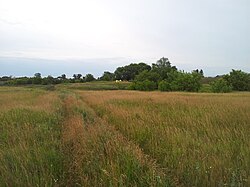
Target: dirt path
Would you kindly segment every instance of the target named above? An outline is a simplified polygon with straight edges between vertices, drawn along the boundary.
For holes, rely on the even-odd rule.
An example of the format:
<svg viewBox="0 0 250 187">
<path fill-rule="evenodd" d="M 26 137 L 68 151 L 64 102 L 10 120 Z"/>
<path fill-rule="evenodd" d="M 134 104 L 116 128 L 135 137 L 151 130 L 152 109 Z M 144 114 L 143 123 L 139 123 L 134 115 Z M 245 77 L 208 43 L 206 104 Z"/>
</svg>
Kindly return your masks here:
<svg viewBox="0 0 250 187">
<path fill-rule="evenodd" d="M 90 108 L 76 95 L 72 94 L 67 96 L 63 100 L 63 111 L 64 119 L 62 133 L 62 149 L 65 157 L 64 162 L 64 177 L 63 186 L 146 186 L 172 186 L 173 184 L 164 173 L 149 156 L 144 154 L 140 148 L 132 142 L 127 140 L 126 138 L 106 122 L 97 116 L 94 111 Z"/>
</svg>

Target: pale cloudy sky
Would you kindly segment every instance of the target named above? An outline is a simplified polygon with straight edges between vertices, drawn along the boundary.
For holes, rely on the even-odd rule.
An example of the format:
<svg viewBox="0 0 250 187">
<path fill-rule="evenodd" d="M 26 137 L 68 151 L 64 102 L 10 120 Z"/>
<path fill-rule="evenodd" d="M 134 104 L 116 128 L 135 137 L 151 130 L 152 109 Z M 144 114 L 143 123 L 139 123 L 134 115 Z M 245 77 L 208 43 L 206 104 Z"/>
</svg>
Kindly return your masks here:
<svg viewBox="0 0 250 187">
<path fill-rule="evenodd" d="M 31 76 L 36 72 L 40 72 L 45 76 L 50 74 L 55 76 L 64 73 L 70 76 L 74 73 L 92 73 L 97 76 L 101 75 L 104 70 L 114 71 L 116 67 L 134 62 L 145 62 L 149 64 L 164 56 L 169 58 L 171 62 L 179 68 L 188 71 L 201 67 L 208 76 L 227 73 L 233 68 L 250 72 L 250 0 L 244 0 L 115 0 L 0 0 L 0 76 L 7 75 L 21 76 L 25 75 Z"/>
</svg>

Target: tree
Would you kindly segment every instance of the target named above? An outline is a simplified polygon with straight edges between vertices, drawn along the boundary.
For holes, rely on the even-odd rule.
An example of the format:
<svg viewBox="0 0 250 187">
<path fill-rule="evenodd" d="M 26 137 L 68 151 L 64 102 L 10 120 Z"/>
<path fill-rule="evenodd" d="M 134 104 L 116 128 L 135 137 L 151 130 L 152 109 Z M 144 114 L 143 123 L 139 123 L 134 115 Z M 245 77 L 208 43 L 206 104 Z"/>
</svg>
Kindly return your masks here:
<svg viewBox="0 0 250 187">
<path fill-rule="evenodd" d="M 171 91 L 172 90 L 171 87 L 171 83 L 167 82 L 169 81 L 163 80 L 159 83 L 158 88 L 160 91 Z"/>
<path fill-rule="evenodd" d="M 199 72 L 202 77 L 204 77 L 204 73 L 202 69 L 201 68 L 200 72 Z"/>
<path fill-rule="evenodd" d="M 77 74 L 76 79 L 80 80 L 82 76 L 82 74 Z"/>
<path fill-rule="evenodd" d="M 76 80 L 80 80 L 82 76 L 82 74 L 73 74 L 73 78 Z"/>
<path fill-rule="evenodd" d="M 12 76 L 3 76 L 3 78 L 2 76 L 0 80 L 3 81 L 8 81 L 12 79 Z"/>
<path fill-rule="evenodd" d="M 162 80 L 164 80 L 173 81 L 169 79 L 173 79 L 172 78 L 170 74 L 174 73 L 172 72 L 177 72 L 177 68 L 175 66 L 171 66 L 171 64 L 168 58 L 162 57 L 164 58 L 159 59 L 155 64 L 153 62 L 152 67 L 152 71 L 158 73 L 160 75 L 161 79 Z"/>
<path fill-rule="evenodd" d="M 94 76 L 91 74 L 86 74 L 85 79 L 86 82 L 90 82 L 95 80 Z"/>
<path fill-rule="evenodd" d="M 42 82 L 41 73 L 35 73 L 32 81 L 33 84 L 41 84 Z"/>
<path fill-rule="evenodd" d="M 64 74 L 62 74 L 61 77 L 62 80 L 66 80 L 66 75 Z"/>
<path fill-rule="evenodd" d="M 145 70 L 144 70 L 135 77 L 135 81 L 143 81 L 147 80 L 152 81 L 156 83 L 161 79 L 160 75 L 156 72 Z"/>
<path fill-rule="evenodd" d="M 123 67 L 119 67 L 115 70 L 114 75 L 115 75 L 115 79 L 120 80 L 125 80 L 129 81 L 134 80 L 136 75 L 137 75 L 141 72 L 145 70 L 151 70 L 151 67 L 148 65 L 144 63 L 138 63 L 140 64 L 132 63 L 131 64 Z"/>
<path fill-rule="evenodd" d="M 221 78 L 220 78 L 215 81 L 211 83 L 211 87 L 213 92 L 219 93 L 223 93 L 230 92 L 232 91 L 232 87 L 230 85 L 225 79 Z"/>
<path fill-rule="evenodd" d="M 130 89 L 144 91 L 151 91 L 157 89 L 157 84 L 155 82 L 147 80 L 142 81 L 134 82 L 133 82 L 130 88 Z"/>
<path fill-rule="evenodd" d="M 233 69 L 230 73 L 229 75 L 225 75 L 224 78 L 228 83 L 232 85 L 232 89 L 234 90 L 241 91 L 250 91 L 250 74 L 242 71 L 240 70 L 235 70 Z"/>
<path fill-rule="evenodd" d="M 200 89 L 201 85 L 201 75 L 199 73 L 195 72 L 189 73 L 184 73 L 180 72 L 179 71 L 178 76 L 172 83 L 171 81 L 171 89 L 177 91 L 196 91 L 196 92 Z"/>
<path fill-rule="evenodd" d="M 156 68 L 161 68 L 159 69 L 164 68 L 171 68 L 171 64 L 168 58 L 163 57 L 157 61 L 156 64 L 152 64 L 153 69 Z"/>
<path fill-rule="evenodd" d="M 35 73 L 34 76 L 36 78 L 41 78 L 41 73 Z"/>
<path fill-rule="evenodd" d="M 105 81 L 113 81 L 115 76 L 114 77 L 114 73 L 110 73 L 112 72 L 105 71 L 101 77 L 100 76 L 100 80 Z"/>
<path fill-rule="evenodd" d="M 194 70 L 191 72 L 197 73 L 201 75 L 201 77 L 204 77 L 204 74 L 202 68 L 201 70 L 197 69 L 195 70 Z"/>
</svg>

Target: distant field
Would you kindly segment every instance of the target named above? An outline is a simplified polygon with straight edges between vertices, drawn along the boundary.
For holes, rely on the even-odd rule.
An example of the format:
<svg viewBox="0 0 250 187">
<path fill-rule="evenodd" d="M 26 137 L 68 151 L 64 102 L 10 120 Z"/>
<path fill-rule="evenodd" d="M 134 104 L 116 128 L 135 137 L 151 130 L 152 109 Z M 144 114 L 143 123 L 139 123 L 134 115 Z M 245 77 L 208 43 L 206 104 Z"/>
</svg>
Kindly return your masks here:
<svg viewBox="0 0 250 187">
<path fill-rule="evenodd" d="M 85 90 L 123 90 L 128 89 L 128 86 L 132 83 L 124 81 L 120 82 L 110 81 L 92 81 L 94 82 L 80 83 L 69 84 L 63 85 L 59 85 L 59 87 L 68 89 Z"/>
<path fill-rule="evenodd" d="M 90 91 L 91 84 L 82 89 L 82 84 L 74 85 L 58 85 L 54 91 L 48 91 L 42 88 L 0 87 L 0 186 L 52 186 L 250 186 L 250 93 L 213 94 L 209 93 L 179 93 L 143 92 L 119 90 L 107 91 Z M 98 85 L 99 90 L 113 85 Z"/>
</svg>

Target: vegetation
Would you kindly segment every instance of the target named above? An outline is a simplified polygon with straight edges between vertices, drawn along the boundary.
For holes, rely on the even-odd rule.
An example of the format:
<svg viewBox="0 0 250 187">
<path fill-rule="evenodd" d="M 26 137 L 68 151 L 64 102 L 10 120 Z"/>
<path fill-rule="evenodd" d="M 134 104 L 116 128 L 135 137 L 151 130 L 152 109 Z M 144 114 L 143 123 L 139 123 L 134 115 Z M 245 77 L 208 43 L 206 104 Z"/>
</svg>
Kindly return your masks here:
<svg viewBox="0 0 250 187">
<path fill-rule="evenodd" d="M 191 73 L 187 73 L 180 71 L 179 72 L 175 66 L 171 66 L 171 64 L 168 58 L 163 57 L 154 64 L 155 63 L 153 63 L 151 68 L 145 68 L 145 70 L 133 74 L 134 76 L 135 74 L 134 79 L 130 79 L 128 80 L 133 80 L 133 84 L 131 85 L 130 89 L 145 91 L 150 91 L 158 89 L 162 91 L 197 91 L 200 89 L 201 85 L 201 79 L 203 76 L 203 71 L 201 70 L 196 70 Z M 118 70 L 117 68 L 116 73 L 119 69 L 120 74 L 122 74 L 122 70 L 121 72 L 119 68 Z M 124 66 L 125 69 L 130 66 Z M 122 76 L 120 75 L 120 77 L 124 77 Z M 126 74 L 128 74 L 127 71 Z M 133 65 L 135 64 L 130 64 Z"/>
<path fill-rule="evenodd" d="M 129 81 L 134 80 L 135 76 L 139 74 L 141 72 L 145 70 L 151 70 L 151 67 L 148 65 L 144 63 L 135 64 L 133 63 L 131 64 L 123 67 L 119 67 L 115 70 L 114 75 L 116 80 L 124 80 Z"/>
<path fill-rule="evenodd" d="M 0 85 L 52 85 L 64 83 L 86 83 L 96 81 L 119 81 L 132 82 L 131 86 L 126 88 L 133 90 L 150 91 L 156 90 L 165 91 L 171 91 L 204 92 L 230 92 L 231 90 L 238 91 L 250 91 L 250 74 L 239 70 L 232 70 L 229 74 L 215 77 L 204 77 L 204 73 L 203 70 L 195 69 L 191 73 L 178 70 L 176 66 L 172 66 L 168 58 L 163 57 L 151 66 L 142 62 L 137 64 L 133 63 L 122 67 L 118 67 L 113 73 L 111 72 L 105 71 L 102 76 L 97 79 L 91 74 L 87 74 L 83 77 L 82 74 L 73 74 L 73 78 L 67 78 L 65 74 L 55 78 L 50 75 L 42 78 L 41 73 L 35 73 L 33 77 L 22 77 L 16 78 L 5 76 L 0 78 Z M 118 88 L 124 89 L 123 85 L 120 87 L 116 85 L 109 88 L 112 90 Z M 82 87 L 86 87 L 87 83 Z M 209 83 L 211 86 L 207 86 Z M 107 90 L 109 87 L 105 87 Z"/>
<path fill-rule="evenodd" d="M 240 70 L 232 70 L 229 75 L 225 75 L 224 78 L 228 83 L 232 86 L 233 90 L 240 91 L 250 91 L 250 74 L 248 73 L 243 72 Z"/>
<path fill-rule="evenodd" d="M 57 107 L 61 106 L 56 93 L 48 92 L 38 89 L 8 88 L 4 87 L 0 89 L 0 162 L 0 186 L 55 186 L 63 175 L 63 164 L 62 153 L 60 150 L 61 145 L 60 136 L 61 127 L 60 123 L 61 119 L 61 114 Z"/>
<path fill-rule="evenodd" d="M 51 86 L 29 87 L 0 87 L 0 186 L 138 186 L 249 186 L 250 139 L 248 134 L 249 130 L 249 123 L 250 97 L 249 93 L 214 94 L 203 94 L 121 91 L 82 91 L 81 83 L 76 84 Z M 100 82 L 99 89 L 108 82 Z M 90 87 L 97 83 L 85 83 Z"/>
<path fill-rule="evenodd" d="M 164 173 L 171 178 L 171 186 L 250 186 L 249 180 L 250 172 L 249 168 L 250 156 L 250 141 L 248 133 L 249 129 L 249 120 L 250 100 L 249 93 L 245 94 L 230 94 L 226 95 L 212 94 L 163 93 L 155 92 L 141 92 L 118 91 L 114 92 L 79 92 L 85 102 L 94 109 L 99 116 L 113 126 L 125 137 L 136 143 L 143 151 L 147 155 L 151 158 L 156 160 L 157 164 L 164 169 Z"/>
<path fill-rule="evenodd" d="M 154 161 L 146 156 L 138 146 L 126 138 L 107 123 L 96 116 L 95 112 L 84 103 L 79 96 L 71 92 L 65 90 L 53 92 L 47 92 L 40 89 L 36 89 L 10 88 L 2 87 L 0 91 L 1 97 L 1 108 L 0 125 L 1 129 L 0 134 L 1 141 L 0 148 L 0 186 L 92 186 L 133 186 L 137 185 L 142 186 L 161 186 L 170 184 L 170 179 L 164 173 L 162 169 L 158 167 Z"/>
<path fill-rule="evenodd" d="M 126 82 L 124 81 L 120 82 L 108 81 L 96 81 L 92 82 L 82 83 L 69 84 L 65 84 L 57 85 L 57 88 L 67 89 L 80 90 L 125 90 L 129 88 L 131 84 L 130 82 Z"/>
<path fill-rule="evenodd" d="M 231 92 L 232 90 L 232 88 L 226 80 L 222 78 L 219 79 L 211 83 L 212 89 L 213 92 L 217 92 L 218 93 L 223 92 L 221 93 Z"/>
<path fill-rule="evenodd" d="M 232 70 L 230 73 L 230 74 L 225 75 L 220 78 L 216 80 L 211 83 L 213 92 L 231 92 L 232 90 L 239 91 L 250 91 L 250 74 L 248 73 L 243 72 L 240 70 Z"/>
</svg>

